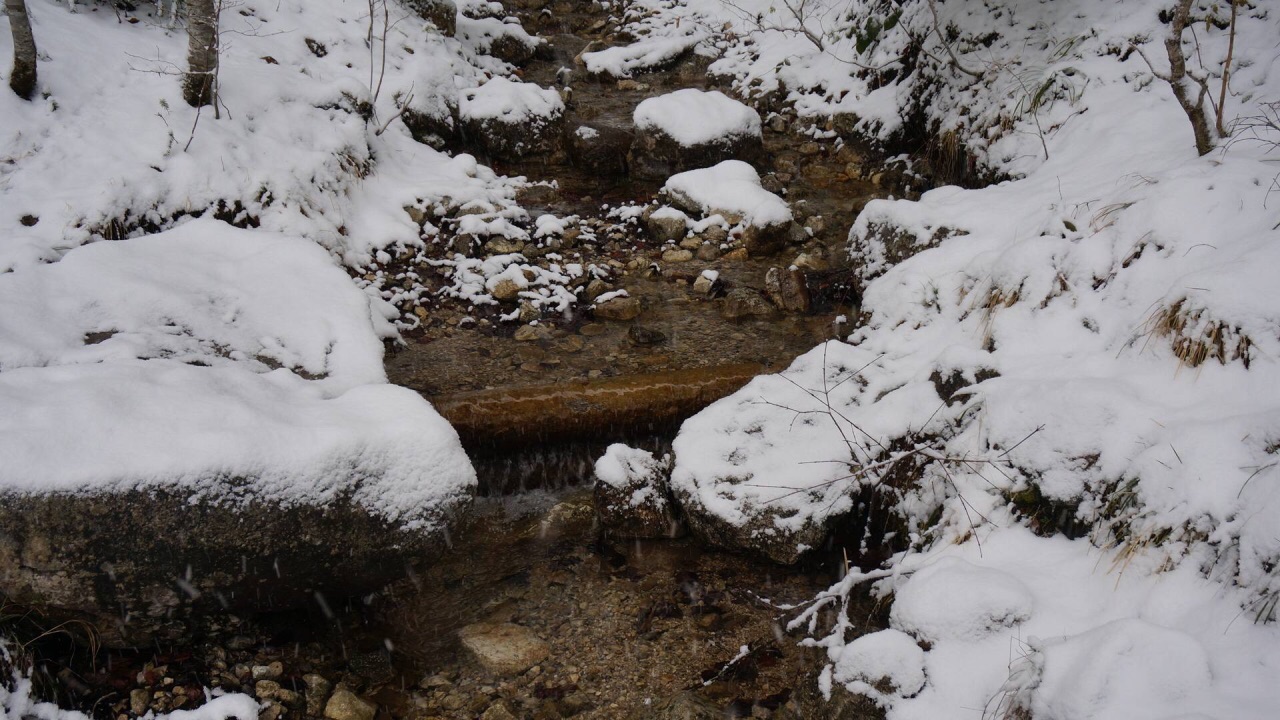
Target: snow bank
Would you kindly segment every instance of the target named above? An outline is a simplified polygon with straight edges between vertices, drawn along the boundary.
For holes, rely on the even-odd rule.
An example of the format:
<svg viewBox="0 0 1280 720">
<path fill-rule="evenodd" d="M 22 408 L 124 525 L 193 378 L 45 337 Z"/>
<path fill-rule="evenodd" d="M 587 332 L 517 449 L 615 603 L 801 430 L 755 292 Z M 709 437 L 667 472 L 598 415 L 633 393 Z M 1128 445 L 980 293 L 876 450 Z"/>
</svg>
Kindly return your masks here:
<svg viewBox="0 0 1280 720">
<path fill-rule="evenodd" d="M 878 699 L 885 695 L 913 696 L 925 686 L 925 654 L 912 636 L 893 629 L 888 629 L 858 637 L 847 645 L 832 651 L 831 658 L 834 662 L 831 678 L 845 685 L 855 684 L 859 691 Z"/>
<path fill-rule="evenodd" d="M 677 34 L 644 38 L 630 45 L 612 47 L 599 51 L 584 53 L 581 59 L 590 74 L 604 74 L 619 78 L 629 77 L 634 73 L 657 69 L 673 62 L 691 51 L 709 36 L 705 29 L 690 24 Z"/>
<path fill-rule="evenodd" d="M 514 82 L 502 77 L 495 77 L 478 87 L 464 91 L 461 96 L 460 113 L 464 119 L 481 120 L 497 120 L 507 124 L 526 123 L 538 118 L 550 119 L 561 115 L 565 107 L 558 93 L 553 89 L 540 87 L 531 83 Z"/>
<path fill-rule="evenodd" d="M 705 91 L 689 88 L 646 99 L 638 104 L 633 113 L 633 119 L 637 129 L 661 131 L 684 147 L 691 147 L 721 141 L 733 142 L 742 137 L 761 138 L 761 119 L 754 109 L 717 91 Z"/>
<path fill-rule="evenodd" d="M 749 164 L 736 160 L 727 160 L 713 167 L 687 171 L 670 177 L 663 186 L 662 191 L 688 205 L 698 208 L 706 215 L 716 214 L 738 218 L 744 223 L 761 227 L 789 222 L 793 219 L 791 210 L 782 198 L 762 188 L 759 174 Z"/>
<path fill-rule="evenodd" d="M 432 528 L 471 490 L 476 478 L 453 429 L 415 392 L 385 384 L 370 301 L 317 245 L 272 233 L 238 230 L 217 221 L 198 220 L 154 236 L 72 249 L 59 263 L 24 268 L 0 276 L 0 299 L 9 310 L 0 324 L 0 414 L 0 491 L 24 494 L 177 489 L 197 498 L 232 504 L 251 501 L 322 505 L 345 495 L 374 514 L 410 527 Z"/>
<path fill-rule="evenodd" d="M 890 619 L 893 627 L 932 643 L 944 638 L 977 639 L 1013 627 L 1029 618 L 1034 606 L 1034 597 L 1022 582 L 1007 573 L 974 565 L 955 558 L 945 558 L 916 573 L 896 592 Z"/>
</svg>

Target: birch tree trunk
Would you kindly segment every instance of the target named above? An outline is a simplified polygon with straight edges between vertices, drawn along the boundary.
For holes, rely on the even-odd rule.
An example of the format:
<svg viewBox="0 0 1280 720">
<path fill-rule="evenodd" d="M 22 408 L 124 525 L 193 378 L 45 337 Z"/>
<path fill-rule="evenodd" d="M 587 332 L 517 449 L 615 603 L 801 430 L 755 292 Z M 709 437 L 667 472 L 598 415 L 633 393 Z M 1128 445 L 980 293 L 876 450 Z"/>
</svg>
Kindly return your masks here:
<svg viewBox="0 0 1280 720">
<path fill-rule="evenodd" d="M 213 104 L 215 100 L 218 53 L 217 0 L 187 0 L 189 42 L 188 51 L 188 70 L 184 78 L 183 91 L 185 101 L 193 107 Z"/>
<path fill-rule="evenodd" d="M 13 65 L 9 83 L 12 90 L 20 97 L 29 100 L 34 97 L 37 83 L 37 51 L 24 0 L 4 0 L 13 39 L 14 51 Z"/>
</svg>

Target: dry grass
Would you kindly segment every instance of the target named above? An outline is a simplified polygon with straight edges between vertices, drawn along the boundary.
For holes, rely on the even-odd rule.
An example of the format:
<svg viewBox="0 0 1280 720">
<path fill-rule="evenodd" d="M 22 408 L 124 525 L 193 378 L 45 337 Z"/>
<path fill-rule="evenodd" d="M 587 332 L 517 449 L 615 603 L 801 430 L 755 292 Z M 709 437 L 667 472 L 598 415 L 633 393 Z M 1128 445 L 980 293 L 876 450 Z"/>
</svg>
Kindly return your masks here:
<svg viewBox="0 0 1280 720">
<path fill-rule="evenodd" d="M 1157 309 L 1148 319 L 1141 334 L 1147 337 L 1168 338 L 1180 366 L 1196 368 L 1211 358 L 1224 365 L 1239 360 L 1247 369 L 1251 361 L 1251 351 L 1254 343 L 1241 329 L 1206 317 L 1204 311 L 1187 309 L 1184 301 L 1180 300 L 1169 306 Z"/>
</svg>

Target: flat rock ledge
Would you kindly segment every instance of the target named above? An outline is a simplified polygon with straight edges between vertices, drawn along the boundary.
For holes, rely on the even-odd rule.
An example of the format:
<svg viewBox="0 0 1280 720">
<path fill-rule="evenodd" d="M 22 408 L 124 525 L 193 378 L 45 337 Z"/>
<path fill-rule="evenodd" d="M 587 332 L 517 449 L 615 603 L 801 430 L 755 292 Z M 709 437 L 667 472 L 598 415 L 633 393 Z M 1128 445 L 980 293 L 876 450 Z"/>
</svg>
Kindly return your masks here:
<svg viewBox="0 0 1280 720">
<path fill-rule="evenodd" d="M 412 565 L 427 561 L 444 551 L 443 530 L 413 531 L 382 519 L 344 498 L 322 507 L 303 505 L 284 506 L 263 500 L 220 504 L 178 491 L 133 491 L 94 494 L 0 495 L 0 593 L 16 604 L 40 608 L 52 618 L 85 620 L 94 626 L 105 646 L 124 647 L 186 637 L 193 631 L 216 626 L 227 613 L 243 614 L 315 604 L 335 604 L 403 577 Z M 454 514 L 467 499 L 460 498 Z"/>
</svg>

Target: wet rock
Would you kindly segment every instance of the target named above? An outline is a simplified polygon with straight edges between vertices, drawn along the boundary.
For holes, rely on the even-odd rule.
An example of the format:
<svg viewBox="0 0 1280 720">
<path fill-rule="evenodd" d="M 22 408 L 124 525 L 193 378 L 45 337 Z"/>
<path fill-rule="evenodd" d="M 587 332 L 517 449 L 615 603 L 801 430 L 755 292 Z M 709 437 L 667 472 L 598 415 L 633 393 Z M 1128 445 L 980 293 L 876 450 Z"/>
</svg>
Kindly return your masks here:
<svg viewBox="0 0 1280 720">
<path fill-rule="evenodd" d="M 523 325 L 515 331 L 513 338 L 519 342 L 531 342 L 551 339 L 551 332 L 543 326 Z"/>
<path fill-rule="evenodd" d="M 572 165 L 613 177 L 625 175 L 627 171 L 627 156 L 634 141 L 634 133 L 627 129 L 601 124 L 599 125 L 582 125 L 569 134 L 569 158 Z"/>
<path fill-rule="evenodd" d="M 594 306 L 594 316 L 598 319 L 617 321 L 629 321 L 639 316 L 642 309 L 639 299 L 631 297 L 615 297 L 607 301 Z"/>
<path fill-rule="evenodd" d="M 664 343 L 667 339 L 666 335 L 658 330 L 640 325 L 633 325 L 628 331 L 628 338 L 634 344 L 640 346 L 652 346 Z"/>
<path fill-rule="evenodd" d="M 547 658 L 550 653 L 549 645 L 527 628 L 509 623 L 475 623 L 459 630 L 459 637 L 464 648 L 488 671 L 500 675 L 511 675 L 521 673 Z"/>
<path fill-rule="evenodd" d="M 431 22 L 445 37 L 453 37 L 456 31 L 457 17 L 457 9 L 452 0 L 406 0 L 406 6 L 424 19 Z"/>
<path fill-rule="evenodd" d="M 788 221 L 784 223 L 777 223 L 765 225 L 749 225 L 744 228 L 741 238 L 744 249 L 754 257 L 763 257 L 775 254 L 781 250 L 792 237 L 791 232 L 796 223 Z"/>
<path fill-rule="evenodd" d="M 663 252 L 662 258 L 664 262 L 676 263 L 679 262 L 688 262 L 694 258 L 693 252 L 685 249 L 670 249 Z"/>
<path fill-rule="evenodd" d="M 774 317 L 778 314 L 776 308 L 762 295 L 757 291 L 747 288 L 737 288 L 728 292 L 725 297 L 721 312 L 726 319 L 737 320 Z"/>
<path fill-rule="evenodd" d="M 803 313 L 808 312 L 811 306 L 811 299 L 805 275 L 803 271 L 795 267 L 784 270 L 773 266 L 767 271 L 765 281 L 765 291 L 770 300 L 779 308 L 785 312 L 794 313 Z"/>
<path fill-rule="evenodd" d="M 586 286 L 584 290 L 584 297 L 589 302 L 594 302 L 596 298 L 611 290 L 612 286 L 608 283 L 598 278 L 593 278 Z"/>
<path fill-rule="evenodd" d="M 653 240 L 660 243 L 673 242 L 683 239 L 687 233 L 688 216 L 683 212 L 674 208 L 664 206 L 655 210 L 644 217 L 644 224 L 647 232 Z"/>
<path fill-rule="evenodd" d="M 443 528 L 467 501 L 461 496 L 443 518 L 441 528 L 430 532 L 408 530 L 375 515 L 350 499 L 337 498 L 323 506 L 285 505 L 255 497 L 229 508 L 217 497 L 194 499 L 189 491 L 159 488 L 153 490 L 71 495 L 12 495 L 0 497 L 0 591 L 13 602 L 37 604 L 53 618 L 84 620 L 94 626 L 104 646 L 121 647 L 187 638 L 195 626 L 226 614 L 314 606 L 317 595 L 336 600 L 366 593 L 404 576 L 405 568 L 431 559 L 444 548 Z"/>
<path fill-rule="evenodd" d="M 612 535 L 623 538 L 653 538 L 676 537 L 684 533 L 677 517 L 674 504 L 669 495 L 667 484 L 671 468 L 671 456 L 655 457 L 652 453 L 620 444 L 613 444 L 595 464 L 594 505 L 601 524 Z"/>
<path fill-rule="evenodd" d="M 719 279 L 719 273 L 712 270 L 707 270 L 700 274 L 693 284 L 692 288 L 695 293 L 700 295 L 709 296 L 713 294 L 720 286 Z"/>
<path fill-rule="evenodd" d="M 331 683 L 323 677 L 317 674 L 312 673 L 304 675 L 302 679 L 306 687 L 305 691 L 306 715 L 313 717 L 318 717 L 322 715 L 332 689 Z"/>
<path fill-rule="evenodd" d="M 324 717 L 328 720 L 374 720 L 377 709 L 374 705 L 360 698 L 350 691 L 344 688 L 340 688 L 332 693 L 324 709 Z"/>
</svg>

